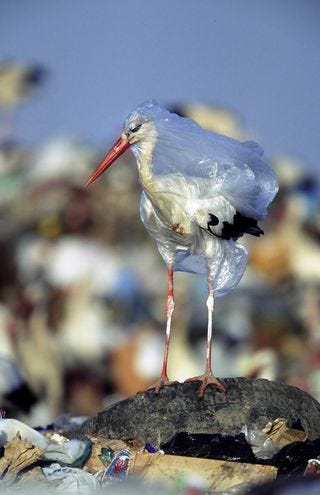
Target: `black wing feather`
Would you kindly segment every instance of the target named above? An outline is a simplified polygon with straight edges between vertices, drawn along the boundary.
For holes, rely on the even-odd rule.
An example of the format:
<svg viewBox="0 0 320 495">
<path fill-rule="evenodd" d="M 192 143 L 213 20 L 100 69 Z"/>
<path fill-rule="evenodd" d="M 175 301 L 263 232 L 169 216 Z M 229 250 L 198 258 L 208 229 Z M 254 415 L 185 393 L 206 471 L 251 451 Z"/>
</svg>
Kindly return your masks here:
<svg viewBox="0 0 320 495">
<path fill-rule="evenodd" d="M 264 231 L 257 225 L 257 220 L 244 216 L 240 212 L 236 212 L 233 218 L 233 222 L 231 223 L 224 221 L 223 226 L 220 237 L 227 240 L 231 239 L 236 240 L 240 237 L 247 233 L 258 237 L 264 234 Z M 217 217 L 213 214 L 209 214 L 210 219 L 207 230 L 212 234 L 216 235 L 211 229 L 211 227 L 217 225 L 219 221 Z"/>
</svg>

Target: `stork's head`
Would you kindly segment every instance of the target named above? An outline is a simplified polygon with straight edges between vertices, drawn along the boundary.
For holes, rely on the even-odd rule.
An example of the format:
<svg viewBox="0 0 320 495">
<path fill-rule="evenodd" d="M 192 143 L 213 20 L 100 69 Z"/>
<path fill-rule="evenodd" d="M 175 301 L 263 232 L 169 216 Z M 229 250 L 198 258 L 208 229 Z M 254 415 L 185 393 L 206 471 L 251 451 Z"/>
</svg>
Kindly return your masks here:
<svg viewBox="0 0 320 495">
<path fill-rule="evenodd" d="M 156 120 L 167 118 L 170 113 L 153 100 L 150 100 L 142 104 L 129 114 L 124 124 L 123 131 L 121 135 L 96 169 L 85 184 L 88 186 L 93 182 L 129 147 L 147 139 L 155 139 L 156 137 L 155 125 L 154 124 Z"/>
</svg>

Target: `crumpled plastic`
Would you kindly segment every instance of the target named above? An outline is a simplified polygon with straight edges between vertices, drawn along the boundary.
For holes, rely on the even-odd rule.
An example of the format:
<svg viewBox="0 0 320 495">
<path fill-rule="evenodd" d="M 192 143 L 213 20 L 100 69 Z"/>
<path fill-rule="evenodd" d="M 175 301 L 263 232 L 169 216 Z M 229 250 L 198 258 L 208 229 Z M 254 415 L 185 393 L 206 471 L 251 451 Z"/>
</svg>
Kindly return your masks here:
<svg viewBox="0 0 320 495">
<path fill-rule="evenodd" d="M 224 295 L 231 291 L 239 282 L 243 275 L 247 265 L 248 255 L 246 248 L 232 239 L 228 240 L 220 239 L 218 237 L 210 236 L 200 229 L 197 233 L 198 238 L 195 243 L 190 235 L 177 239 L 175 234 L 160 218 L 145 193 L 142 193 L 140 211 L 141 219 L 151 236 L 155 238 L 159 252 L 167 265 L 173 265 L 175 271 L 188 272 L 198 274 L 207 274 L 209 266 L 210 268 L 210 278 L 213 284 L 215 295 L 219 297 Z"/>
<path fill-rule="evenodd" d="M 32 428 L 25 424 L 15 419 L 6 419 L 0 418 L 0 446 L 2 446 L 6 443 L 14 438 L 18 433 L 22 440 L 25 440 L 42 449 L 45 449 L 49 443 L 48 439 L 38 432 Z"/>
<path fill-rule="evenodd" d="M 61 465 L 66 465 L 76 467 L 82 467 L 82 466 L 88 457 L 90 453 L 92 444 L 88 439 L 80 440 L 75 439 L 71 440 L 68 440 L 62 444 L 54 443 L 52 442 L 48 444 L 43 453 L 43 459 L 51 461 L 57 461 Z"/>
<path fill-rule="evenodd" d="M 266 216 L 268 206 L 278 191 L 278 183 L 274 171 L 262 158 L 263 151 L 257 143 L 251 141 L 242 143 L 234 139 L 204 130 L 192 120 L 170 113 L 152 100 L 144 103 L 131 112 L 124 125 L 124 133 L 137 125 L 144 124 L 146 131 L 141 139 L 132 144 L 132 149 L 137 159 L 140 178 L 145 193 L 142 195 L 140 212 L 142 221 L 149 232 L 156 240 L 160 253 L 167 264 L 173 265 L 175 271 L 187 271 L 197 273 L 204 273 L 208 264 L 216 295 L 222 295 L 230 291 L 239 281 L 244 272 L 247 261 L 246 249 L 232 239 L 224 240 L 207 231 L 210 214 L 218 218 L 220 232 L 225 220 L 231 222 L 236 212 L 251 219 L 260 220 Z"/>
<path fill-rule="evenodd" d="M 194 433 L 180 432 L 175 434 L 169 442 L 161 445 L 162 450 L 167 454 L 213 459 L 217 459 L 233 461 L 250 462 L 258 462 L 252 450 L 246 439 L 244 434 L 234 435 L 223 433 L 210 434 L 204 433 Z"/>
<path fill-rule="evenodd" d="M 47 467 L 43 467 L 42 471 L 44 475 L 49 482 L 55 482 L 55 487 L 58 492 L 68 493 L 87 494 L 96 491 L 100 488 L 100 484 L 95 476 L 79 468 L 65 467 L 61 467 L 60 464 L 54 463 Z"/>
<path fill-rule="evenodd" d="M 15 419 L 2 419 L 0 421 L 0 446 L 2 446 L 10 441 L 18 435 L 22 441 L 27 441 L 34 446 L 42 449 L 42 459 L 49 461 L 56 461 L 63 465 L 67 465 L 77 467 L 81 467 L 88 457 L 90 453 L 92 444 L 89 439 L 80 440 L 76 439 L 70 440 L 64 438 L 63 442 L 52 441 L 54 437 L 50 440 L 37 431 L 25 424 Z"/>
<path fill-rule="evenodd" d="M 271 463 L 277 466 L 279 475 L 290 476 L 295 476 L 304 473 L 310 459 L 320 457 L 320 438 L 312 441 L 300 442 L 295 442 L 285 446 L 271 459 Z"/>
<path fill-rule="evenodd" d="M 244 434 L 247 441 L 250 445 L 255 456 L 260 459 L 271 459 L 280 449 L 280 447 L 273 443 L 269 436 L 265 433 L 255 428 L 252 428 L 246 425 L 241 430 Z"/>
</svg>

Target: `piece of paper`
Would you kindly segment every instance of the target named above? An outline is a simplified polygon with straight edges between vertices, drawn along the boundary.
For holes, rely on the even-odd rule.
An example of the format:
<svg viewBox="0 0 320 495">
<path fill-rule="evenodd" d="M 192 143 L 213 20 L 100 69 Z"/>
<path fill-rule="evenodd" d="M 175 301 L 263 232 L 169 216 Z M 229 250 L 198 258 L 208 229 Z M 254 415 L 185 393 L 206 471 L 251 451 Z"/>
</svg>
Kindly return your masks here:
<svg viewBox="0 0 320 495">
<path fill-rule="evenodd" d="M 289 427 L 285 418 L 279 418 L 272 422 L 269 422 L 266 426 L 262 431 L 268 434 L 273 443 L 281 447 L 297 441 L 305 442 L 307 438 L 307 434 L 305 431 L 294 429 Z"/>
<path fill-rule="evenodd" d="M 244 482 L 259 483 L 275 478 L 278 470 L 273 466 L 234 462 L 190 457 L 155 454 L 138 453 L 134 456 L 130 473 L 151 481 L 172 482 L 178 478 L 192 479 L 196 476 L 204 481 L 208 489 L 215 490 L 223 490 Z"/>
</svg>

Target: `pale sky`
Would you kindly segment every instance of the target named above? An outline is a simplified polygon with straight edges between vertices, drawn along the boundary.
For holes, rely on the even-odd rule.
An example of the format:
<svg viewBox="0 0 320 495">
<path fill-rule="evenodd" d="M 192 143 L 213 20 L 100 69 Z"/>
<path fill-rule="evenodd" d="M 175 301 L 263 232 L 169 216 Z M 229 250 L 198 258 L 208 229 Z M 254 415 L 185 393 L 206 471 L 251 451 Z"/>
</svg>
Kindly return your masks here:
<svg viewBox="0 0 320 495">
<path fill-rule="evenodd" d="M 23 140 L 34 142 L 66 132 L 76 134 L 99 143 L 118 129 L 127 113 L 139 103 L 149 98 L 155 98 L 165 105 L 194 100 L 229 106 L 241 115 L 248 129 L 253 131 L 268 154 L 288 153 L 300 156 L 314 169 L 318 169 L 320 134 L 320 2 L 316 0 L 57 0 L 0 0 L 0 57 L 43 64 L 49 71 L 48 80 L 39 97 L 24 107 L 19 116 L 18 136 Z"/>
</svg>

